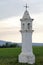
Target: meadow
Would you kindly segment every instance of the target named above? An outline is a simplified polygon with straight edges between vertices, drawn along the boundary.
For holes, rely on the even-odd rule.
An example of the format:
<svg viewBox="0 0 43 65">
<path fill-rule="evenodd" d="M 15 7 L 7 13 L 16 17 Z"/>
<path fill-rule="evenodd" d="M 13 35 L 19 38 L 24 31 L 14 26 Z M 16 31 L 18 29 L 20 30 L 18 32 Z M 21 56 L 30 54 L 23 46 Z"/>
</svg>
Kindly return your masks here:
<svg viewBox="0 0 43 65">
<path fill-rule="evenodd" d="M 18 55 L 20 54 L 21 50 L 21 48 L 17 48 L 19 47 L 15 48 L 0 48 L 0 65 L 30 65 L 26 63 L 19 63 L 18 60 Z M 40 46 L 36 46 L 38 47 L 34 46 L 33 48 L 33 52 L 35 55 L 36 59 L 36 63 L 32 65 L 43 65 L 43 45 L 42 47 Z"/>
</svg>

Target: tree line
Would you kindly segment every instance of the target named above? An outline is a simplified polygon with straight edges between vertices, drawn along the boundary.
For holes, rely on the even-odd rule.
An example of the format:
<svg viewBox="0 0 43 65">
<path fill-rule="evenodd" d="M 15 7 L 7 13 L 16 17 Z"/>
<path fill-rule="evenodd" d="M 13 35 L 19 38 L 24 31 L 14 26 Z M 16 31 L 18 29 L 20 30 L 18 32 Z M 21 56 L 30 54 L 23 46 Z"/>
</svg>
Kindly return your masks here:
<svg viewBox="0 0 43 65">
<path fill-rule="evenodd" d="M 8 42 L 4 43 L 6 44 L 0 45 L 0 48 L 12 48 L 19 47 L 17 43 L 13 43 L 9 44 Z"/>
</svg>

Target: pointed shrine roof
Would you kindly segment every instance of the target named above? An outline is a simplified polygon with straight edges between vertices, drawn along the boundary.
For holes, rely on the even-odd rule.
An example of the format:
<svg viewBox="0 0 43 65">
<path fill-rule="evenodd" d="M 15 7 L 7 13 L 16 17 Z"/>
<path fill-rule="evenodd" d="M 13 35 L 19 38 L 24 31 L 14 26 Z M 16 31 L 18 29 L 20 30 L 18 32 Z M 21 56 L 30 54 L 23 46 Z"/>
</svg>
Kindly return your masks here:
<svg viewBox="0 0 43 65">
<path fill-rule="evenodd" d="M 28 11 L 27 10 L 28 7 L 26 3 L 26 6 L 23 6 L 27 8 L 26 9 L 22 18 L 23 19 L 19 19 L 22 21 L 26 20 L 30 20 L 33 21 L 33 19 L 31 19 L 31 18 Z"/>
<path fill-rule="evenodd" d="M 28 11 L 26 10 L 24 13 L 22 20 L 23 19 L 31 19 Z"/>
</svg>

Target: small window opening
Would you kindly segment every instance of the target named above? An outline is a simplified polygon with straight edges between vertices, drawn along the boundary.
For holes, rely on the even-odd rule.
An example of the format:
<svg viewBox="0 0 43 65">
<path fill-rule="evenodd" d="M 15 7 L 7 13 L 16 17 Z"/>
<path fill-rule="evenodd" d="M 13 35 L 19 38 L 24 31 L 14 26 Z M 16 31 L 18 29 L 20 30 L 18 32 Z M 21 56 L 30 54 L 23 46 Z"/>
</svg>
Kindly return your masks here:
<svg viewBox="0 0 43 65">
<path fill-rule="evenodd" d="M 23 24 L 23 30 L 24 28 L 24 22 Z"/>
<path fill-rule="evenodd" d="M 30 23 L 28 23 L 28 29 L 30 29 Z"/>
</svg>

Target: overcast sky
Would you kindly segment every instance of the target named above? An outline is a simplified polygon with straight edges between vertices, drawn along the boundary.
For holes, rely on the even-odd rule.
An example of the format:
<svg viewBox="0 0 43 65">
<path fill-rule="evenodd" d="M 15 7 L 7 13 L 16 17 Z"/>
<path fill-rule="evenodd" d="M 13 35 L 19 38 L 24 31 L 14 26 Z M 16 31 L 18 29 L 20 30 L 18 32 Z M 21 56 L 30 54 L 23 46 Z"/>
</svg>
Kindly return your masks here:
<svg viewBox="0 0 43 65">
<path fill-rule="evenodd" d="M 21 15 L 25 9 L 24 7 L 26 3 L 28 4 L 30 12 L 33 14 L 33 13 L 37 14 L 35 13 L 39 13 L 43 12 L 43 0 L 0 0 L 0 19 L 9 17 L 16 16 L 21 16 Z"/>
<path fill-rule="evenodd" d="M 16 29 L 19 31 L 20 28 L 20 24 L 22 24 L 20 23 L 20 19 L 23 16 L 23 13 L 24 13 L 25 9 L 24 7 L 26 3 L 28 4 L 29 8 L 28 8 L 29 14 L 30 14 L 31 18 L 34 18 L 34 21 L 33 21 L 33 28 L 35 30 L 33 34 L 33 42 L 43 42 L 43 0 L 0 0 L 0 36 L 2 36 L 0 37 L 1 40 L 10 40 L 11 41 L 12 40 L 12 41 L 20 42 L 21 40 L 20 38 L 21 38 L 21 36 L 20 33 L 16 31 Z M 14 31 L 15 33 L 13 33 L 12 29 L 15 30 L 15 31 Z M 11 30 L 9 34 L 8 30 Z M 17 36 L 19 37 L 17 41 Z M 6 33 L 6 29 L 8 33 Z M 5 33 L 6 33 L 6 36 L 5 36 Z M 13 38 L 16 37 L 16 39 Z M 9 28 L 9 29 L 7 29 L 7 28 Z M 10 34 L 12 32 L 12 34 Z M 13 37 L 11 38 L 11 36 Z M 8 27 L 6 28 L 6 27 Z M 4 30 L 2 31 L 2 30 Z M 16 35 L 15 34 L 16 33 Z M 20 35 L 20 37 L 19 36 Z M 6 37 L 4 38 L 4 37 Z M 17 34 L 18 34 L 18 35 Z"/>
</svg>

